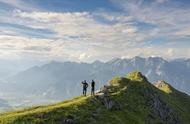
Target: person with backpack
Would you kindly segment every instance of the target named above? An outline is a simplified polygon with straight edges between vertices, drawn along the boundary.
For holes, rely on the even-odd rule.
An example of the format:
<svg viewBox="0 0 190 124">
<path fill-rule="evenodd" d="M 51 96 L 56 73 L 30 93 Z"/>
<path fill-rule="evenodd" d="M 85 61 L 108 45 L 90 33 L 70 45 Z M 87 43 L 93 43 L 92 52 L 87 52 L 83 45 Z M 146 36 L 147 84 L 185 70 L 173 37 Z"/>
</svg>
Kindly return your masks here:
<svg viewBox="0 0 190 124">
<path fill-rule="evenodd" d="M 82 80 L 83 90 L 83 95 L 86 96 L 88 85 L 88 84 L 85 79 L 83 82 Z"/>
</svg>

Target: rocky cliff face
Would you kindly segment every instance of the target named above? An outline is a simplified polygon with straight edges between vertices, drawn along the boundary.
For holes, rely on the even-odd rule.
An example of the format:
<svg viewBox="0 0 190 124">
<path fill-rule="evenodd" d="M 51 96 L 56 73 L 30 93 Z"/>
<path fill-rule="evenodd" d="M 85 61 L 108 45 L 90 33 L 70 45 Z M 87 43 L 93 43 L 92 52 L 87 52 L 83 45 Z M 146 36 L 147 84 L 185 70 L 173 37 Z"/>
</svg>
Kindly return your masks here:
<svg viewBox="0 0 190 124">
<path fill-rule="evenodd" d="M 154 110 L 155 114 L 159 116 L 161 120 L 167 124 L 180 124 L 178 117 L 172 108 L 169 107 L 165 102 L 161 100 L 159 96 L 153 96 L 153 98 L 148 102 L 150 103 L 150 107 Z"/>
</svg>

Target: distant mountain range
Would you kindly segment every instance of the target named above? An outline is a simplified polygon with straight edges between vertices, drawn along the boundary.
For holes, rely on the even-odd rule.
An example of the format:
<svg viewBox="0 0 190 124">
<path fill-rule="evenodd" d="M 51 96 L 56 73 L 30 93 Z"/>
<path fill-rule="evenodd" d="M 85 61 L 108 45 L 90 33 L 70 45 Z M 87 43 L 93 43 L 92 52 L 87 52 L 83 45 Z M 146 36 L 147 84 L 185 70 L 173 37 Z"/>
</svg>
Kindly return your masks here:
<svg viewBox="0 0 190 124">
<path fill-rule="evenodd" d="M 15 94 L 20 94 L 24 97 L 30 95 L 34 96 L 31 99 L 38 95 L 39 98 L 59 100 L 70 98 L 77 95 L 81 94 L 81 81 L 86 79 L 88 81 L 95 80 L 96 82 L 97 89 L 106 84 L 112 77 L 117 76 L 125 76 L 129 72 L 136 70 L 141 72 L 148 77 L 149 81 L 153 83 L 159 80 L 164 80 L 177 89 L 190 95 L 190 59 L 178 59 L 167 61 L 162 58 L 158 57 L 151 57 L 147 58 L 136 57 L 129 59 L 119 59 L 119 58 L 111 60 L 107 62 L 96 61 L 92 63 L 63 62 L 53 61 L 47 64 L 40 66 L 36 66 L 26 70 L 6 79 L 6 82 L 0 84 L 0 91 L 9 92 L 15 92 Z"/>
</svg>

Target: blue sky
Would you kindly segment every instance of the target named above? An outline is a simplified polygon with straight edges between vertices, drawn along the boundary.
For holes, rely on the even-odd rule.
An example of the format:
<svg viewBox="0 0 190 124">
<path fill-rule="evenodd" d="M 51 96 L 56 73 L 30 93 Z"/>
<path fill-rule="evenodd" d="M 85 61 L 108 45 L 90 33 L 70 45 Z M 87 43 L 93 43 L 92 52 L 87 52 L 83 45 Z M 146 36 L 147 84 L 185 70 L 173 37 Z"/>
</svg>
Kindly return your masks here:
<svg viewBox="0 0 190 124">
<path fill-rule="evenodd" d="M 83 61 L 87 62 L 97 60 L 101 60 L 105 61 L 116 57 L 127 58 L 138 56 L 146 57 L 153 56 L 160 56 L 168 59 L 179 58 L 190 58 L 190 0 L 26 0 L 0 0 L 0 59 L 23 60 L 27 60 L 45 61 L 56 60 L 63 61 L 67 60 L 76 61 Z"/>
</svg>

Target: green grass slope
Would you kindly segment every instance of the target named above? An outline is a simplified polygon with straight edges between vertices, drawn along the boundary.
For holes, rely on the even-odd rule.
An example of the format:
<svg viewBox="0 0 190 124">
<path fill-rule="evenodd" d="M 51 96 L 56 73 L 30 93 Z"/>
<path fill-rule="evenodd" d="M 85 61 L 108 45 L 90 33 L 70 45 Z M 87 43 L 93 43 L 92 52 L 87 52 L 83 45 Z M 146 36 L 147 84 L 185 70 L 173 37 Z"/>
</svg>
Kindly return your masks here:
<svg viewBox="0 0 190 124">
<path fill-rule="evenodd" d="M 47 106 L 39 106 L 23 110 L 11 112 L 4 113 L 0 115 L 0 123 L 3 124 L 171 124 L 169 123 L 176 124 L 180 123 L 183 124 L 190 124 L 190 97 L 187 95 L 178 91 L 173 88 L 171 88 L 169 93 L 165 92 L 165 88 L 161 88 L 153 85 L 148 82 L 145 76 L 144 76 L 139 72 L 134 72 L 125 77 L 116 77 L 111 80 L 109 85 L 101 92 L 97 93 L 95 97 L 87 96 L 88 97 L 81 96 L 70 100 Z M 166 83 L 162 86 L 167 86 Z"/>
</svg>

